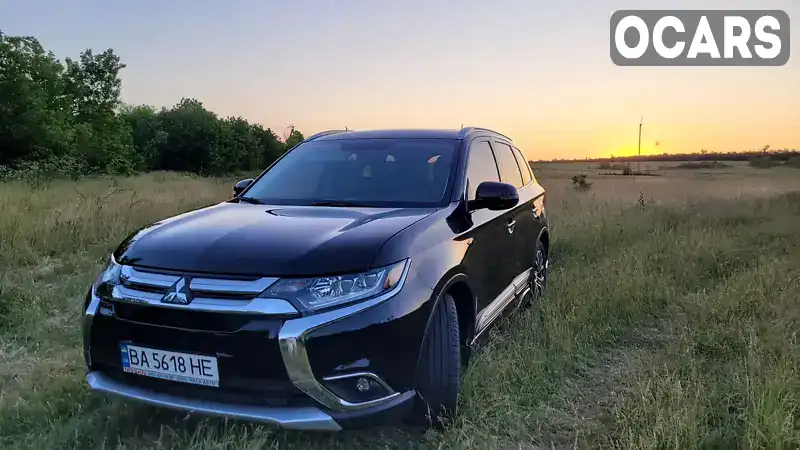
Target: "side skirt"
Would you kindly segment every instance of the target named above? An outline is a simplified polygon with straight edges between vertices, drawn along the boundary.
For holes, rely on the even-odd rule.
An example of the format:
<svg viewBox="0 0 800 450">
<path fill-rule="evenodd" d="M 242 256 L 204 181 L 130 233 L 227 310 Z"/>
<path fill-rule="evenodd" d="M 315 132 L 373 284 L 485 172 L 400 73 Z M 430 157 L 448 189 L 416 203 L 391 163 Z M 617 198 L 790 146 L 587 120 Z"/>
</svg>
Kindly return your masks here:
<svg viewBox="0 0 800 450">
<path fill-rule="evenodd" d="M 515 299 L 521 296 L 528 287 L 528 282 L 533 269 L 528 269 L 517 276 L 490 304 L 485 307 L 477 314 L 476 321 L 476 332 L 471 344 L 475 343 L 484 331 L 488 329 L 495 320 L 500 317 L 510 303 Z"/>
</svg>

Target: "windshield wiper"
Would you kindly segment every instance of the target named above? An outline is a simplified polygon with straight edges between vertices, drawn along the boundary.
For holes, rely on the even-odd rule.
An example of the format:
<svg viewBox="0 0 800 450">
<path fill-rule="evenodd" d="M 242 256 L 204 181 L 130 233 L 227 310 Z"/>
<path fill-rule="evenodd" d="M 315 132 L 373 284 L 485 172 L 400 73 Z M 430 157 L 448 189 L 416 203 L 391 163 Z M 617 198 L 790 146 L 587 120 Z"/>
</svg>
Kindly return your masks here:
<svg viewBox="0 0 800 450">
<path fill-rule="evenodd" d="M 367 205 L 357 203 L 342 201 L 320 201 L 316 202 L 310 204 L 310 206 L 320 206 L 341 207 L 363 207 Z"/>
<path fill-rule="evenodd" d="M 237 197 L 237 199 L 241 202 L 245 202 L 247 203 L 260 205 L 264 204 L 262 201 L 255 198 L 249 197 L 243 196 L 245 197 Z"/>
</svg>

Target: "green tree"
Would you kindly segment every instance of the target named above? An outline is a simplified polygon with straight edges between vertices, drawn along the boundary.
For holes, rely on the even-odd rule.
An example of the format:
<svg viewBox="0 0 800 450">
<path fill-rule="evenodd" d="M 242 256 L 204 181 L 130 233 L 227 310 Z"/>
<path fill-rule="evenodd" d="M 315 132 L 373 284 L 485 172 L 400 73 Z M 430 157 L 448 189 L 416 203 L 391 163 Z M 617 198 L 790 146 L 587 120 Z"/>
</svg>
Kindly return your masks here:
<svg viewBox="0 0 800 450">
<path fill-rule="evenodd" d="M 81 53 L 79 60 L 67 58 L 64 79 L 65 92 L 70 101 L 72 114 L 76 121 L 81 124 L 79 137 L 75 150 L 85 161 L 90 170 L 99 172 L 132 173 L 140 164 L 133 145 L 133 139 L 130 126 L 115 112 L 120 103 L 121 79 L 119 73 L 125 66 L 111 48 L 96 55 L 89 49 Z"/>
<path fill-rule="evenodd" d="M 279 139 L 277 135 L 269 128 L 265 129 L 259 124 L 252 124 L 253 131 L 259 142 L 259 147 L 261 154 L 260 162 L 261 168 L 266 168 L 282 155 L 285 150 L 285 146 Z"/>
<path fill-rule="evenodd" d="M 63 64 L 33 37 L 8 36 L 0 32 L 0 173 L 4 177 L 11 172 L 23 177 L 33 176 L 39 179 L 60 176 L 93 173 L 129 174 L 137 170 L 164 170 L 187 171 L 208 175 L 260 169 L 269 165 L 290 147 L 302 141 L 304 136 L 292 126 L 282 142 L 273 131 L 239 117 L 220 118 L 197 100 L 185 98 L 173 107 L 158 109 L 145 105 L 134 106 L 121 104 L 121 71 L 126 67 L 111 49 L 96 54 L 89 48 L 76 59 L 66 58 Z"/>
<path fill-rule="evenodd" d="M 0 32 L 0 165 L 18 166 L 21 162 L 50 159 L 68 154 L 74 137 L 66 98 L 63 94 L 63 84 L 62 79 L 63 67 L 53 54 L 45 51 L 39 42 L 34 37 L 21 37 L 9 36 Z"/>
<path fill-rule="evenodd" d="M 221 129 L 219 119 L 216 114 L 206 109 L 201 102 L 195 99 L 184 98 L 172 108 L 159 113 L 159 119 L 163 128 L 167 134 L 167 141 L 160 147 L 157 168 L 162 170 L 187 171 L 203 174 L 215 174 L 214 162 L 212 157 L 215 150 L 219 148 L 218 135 Z"/>
<path fill-rule="evenodd" d="M 303 134 L 296 129 L 294 125 L 289 126 L 289 131 L 285 138 L 285 142 L 286 150 L 290 149 L 298 144 L 304 140 Z"/>
<path fill-rule="evenodd" d="M 120 108 L 120 116 L 131 129 L 134 148 L 138 156 L 139 170 L 148 171 L 159 169 L 159 157 L 161 149 L 166 143 L 168 138 L 168 133 L 164 128 L 156 109 L 148 105 L 125 105 Z"/>
<path fill-rule="evenodd" d="M 253 132 L 251 125 L 244 119 L 240 117 L 230 117 L 222 122 L 219 139 L 217 143 L 215 159 L 213 166 L 217 172 L 230 172 L 240 170 L 250 171 L 258 168 L 260 164 L 261 154 L 258 137 Z"/>
</svg>

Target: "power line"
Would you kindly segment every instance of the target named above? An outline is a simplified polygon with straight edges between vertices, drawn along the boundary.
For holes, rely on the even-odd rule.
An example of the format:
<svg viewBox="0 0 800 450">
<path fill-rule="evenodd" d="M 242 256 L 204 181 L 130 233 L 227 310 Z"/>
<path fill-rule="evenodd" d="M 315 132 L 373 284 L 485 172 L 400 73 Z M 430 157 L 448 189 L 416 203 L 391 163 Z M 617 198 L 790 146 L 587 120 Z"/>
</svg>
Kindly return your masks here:
<svg viewBox="0 0 800 450">
<path fill-rule="evenodd" d="M 638 146 L 638 154 L 639 158 L 641 155 L 641 138 L 642 134 L 643 116 L 640 119 L 639 129 Z M 640 158 L 637 162 L 637 175 L 641 173 L 640 170 Z"/>
</svg>

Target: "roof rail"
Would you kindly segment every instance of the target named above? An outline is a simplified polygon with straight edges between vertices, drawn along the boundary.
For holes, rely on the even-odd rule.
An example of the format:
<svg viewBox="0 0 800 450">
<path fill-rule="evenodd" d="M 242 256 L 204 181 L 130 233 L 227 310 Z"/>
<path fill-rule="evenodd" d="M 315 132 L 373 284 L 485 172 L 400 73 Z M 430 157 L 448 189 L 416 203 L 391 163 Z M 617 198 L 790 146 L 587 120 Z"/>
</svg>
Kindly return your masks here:
<svg viewBox="0 0 800 450">
<path fill-rule="evenodd" d="M 496 131 L 490 129 L 479 127 L 468 126 L 461 129 L 457 138 L 461 139 L 465 138 L 467 134 L 477 131 L 481 131 L 490 133 L 498 135 L 512 142 L 512 139 L 505 135 Z"/>
<path fill-rule="evenodd" d="M 328 130 L 317 133 L 311 136 L 306 138 L 305 141 L 310 141 L 320 137 L 339 133 L 347 131 L 352 131 L 350 130 L 341 130 L 337 129 L 335 130 Z"/>
</svg>

